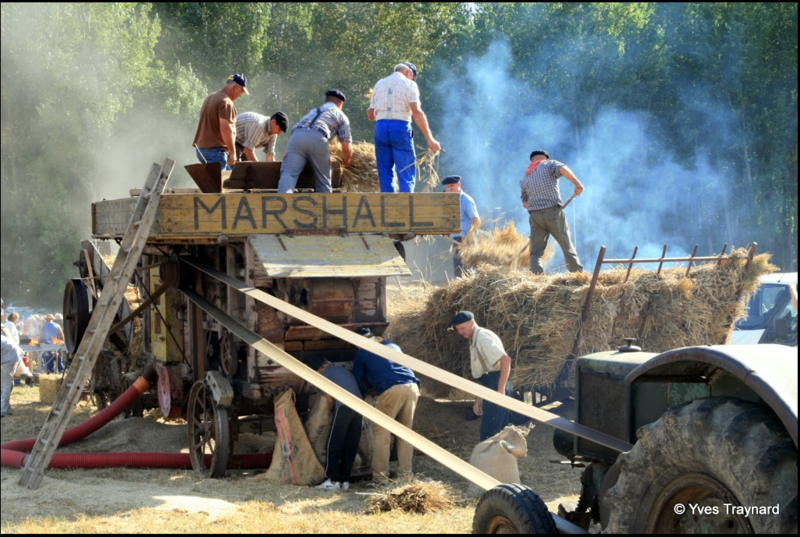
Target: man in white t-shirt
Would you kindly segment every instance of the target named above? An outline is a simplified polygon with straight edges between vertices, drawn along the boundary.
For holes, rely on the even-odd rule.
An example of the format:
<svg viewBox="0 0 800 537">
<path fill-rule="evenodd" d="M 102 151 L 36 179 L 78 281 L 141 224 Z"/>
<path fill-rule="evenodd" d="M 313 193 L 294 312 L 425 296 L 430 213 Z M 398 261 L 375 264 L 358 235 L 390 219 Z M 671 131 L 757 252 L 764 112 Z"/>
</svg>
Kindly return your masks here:
<svg viewBox="0 0 800 537">
<path fill-rule="evenodd" d="M 501 341 L 498 336 L 489 330 L 478 326 L 474 319 L 473 313 L 469 311 L 461 311 L 454 316 L 450 324 L 461 336 L 470 341 L 470 363 L 472 376 L 483 386 L 495 390 L 501 394 L 513 396 L 513 391 L 509 381 L 511 368 L 511 359 L 507 354 Z M 502 430 L 510 421 L 510 410 L 476 397 L 473 408 L 475 414 L 482 417 L 480 432 L 480 441 L 486 440 Z"/>
<path fill-rule="evenodd" d="M 370 106 L 367 112 L 368 120 L 376 121 L 375 138 L 375 152 L 381 192 L 395 192 L 393 184 L 394 174 L 393 167 L 397 174 L 399 192 L 414 192 L 416 173 L 416 160 L 411 122 L 412 117 L 426 139 L 430 151 L 438 151 L 442 148 L 433 136 L 426 116 L 421 107 L 419 88 L 415 82 L 417 75 L 417 68 L 409 62 L 404 62 L 397 65 L 392 74 L 376 83 L 370 101 Z"/>
</svg>

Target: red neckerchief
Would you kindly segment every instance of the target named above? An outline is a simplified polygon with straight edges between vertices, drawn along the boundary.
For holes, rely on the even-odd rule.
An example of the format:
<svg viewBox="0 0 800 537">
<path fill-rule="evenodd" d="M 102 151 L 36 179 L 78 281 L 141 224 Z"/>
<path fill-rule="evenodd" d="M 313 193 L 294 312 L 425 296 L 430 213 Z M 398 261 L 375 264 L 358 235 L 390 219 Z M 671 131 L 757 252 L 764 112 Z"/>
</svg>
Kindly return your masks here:
<svg viewBox="0 0 800 537">
<path fill-rule="evenodd" d="M 542 163 L 546 161 L 544 160 L 539 160 L 532 162 L 525 172 L 526 175 L 530 174 Z"/>
</svg>

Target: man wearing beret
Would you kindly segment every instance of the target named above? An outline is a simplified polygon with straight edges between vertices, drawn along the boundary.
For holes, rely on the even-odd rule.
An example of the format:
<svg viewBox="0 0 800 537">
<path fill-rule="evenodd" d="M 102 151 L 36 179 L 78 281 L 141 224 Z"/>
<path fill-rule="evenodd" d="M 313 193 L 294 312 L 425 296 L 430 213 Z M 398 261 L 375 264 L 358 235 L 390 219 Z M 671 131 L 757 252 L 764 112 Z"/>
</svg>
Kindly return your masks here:
<svg viewBox="0 0 800 537">
<path fill-rule="evenodd" d="M 459 277 L 465 274 L 468 269 L 463 263 L 461 256 L 461 247 L 465 245 L 469 246 L 475 243 L 475 236 L 481 223 L 478 213 L 476 205 L 473 198 L 461 190 L 461 177 L 457 175 L 449 175 L 442 182 L 448 193 L 460 193 L 460 209 L 462 233 L 452 234 L 451 238 L 461 244 L 453 248 L 453 259 L 454 273 L 455 277 Z"/>
<path fill-rule="evenodd" d="M 228 78 L 224 87 L 206 98 L 202 106 L 199 123 L 193 145 L 195 146 L 198 159 L 201 163 L 219 162 L 222 170 L 230 170 L 236 162 L 235 144 L 237 111 L 233 102 L 243 94 L 250 94 L 246 88 L 246 77 L 242 74 L 234 74 Z"/>
<path fill-rule="evenodd" d="M 375 151 L 381 192 L 395 192 L 393 184 L 394 175 L 393 168 L 397 171 L 399 192 L 414 192 L 416 173 L 416 160 L 411 122 L 412 117 L 426 138 L 430 151 L 439 151 L 441 146 L 431 133 L 427 118 L 421 107 L 419 90 L 416 83 L 417 67 L 408 62 L 397 64 L 393 73 L 387 77 L 378 81 L 373 90 L 367 115 L 371 121 L 376 121 L 375 138 Z"/>
<path fill-rule="evenodd" d="M 574 195 L 579 196 L 585 188 L 575 175 L 564 163 L 554 160 L 550 160 L 547 152 L 540 149 L 530 153 L 530 164 L 520 182 L 523 206 L 528 210 L 531 230 L 530 243 L 530 268 L 534 274 L 543 274 L 544 270 L 541 261 L 547 246 L 549 236 L 552 235 L 561 247 L 569 272 L 579 272 L 583 269 L 570 236 L 569 227 L 564 212 L 558 184 L 560 177 L 564 177 L 574 184 Z"/>
<path fill-rule="evenodd" d="M 259 161 L 253 151 L 257 148 L 264 148 L 265 162 L 273 162 L 275 158 L 275 148 L 278 135 L 287 131 L 288 119 L 284 112 L 280 111 L 269 117 L 253 112 L 245 112 L 238 115 L 236 122 L 237 136 L 236 140 L 237 160 L 242 161 Z"/>
<path fill-rule="evenodd" d="M 330 155 L 329 144 L 333 137 L 338 136 L 342 147 L 342 164 L 345 168 L 350 165 L 352 136 L 348 117 L 341 111 L 347 98 L 338 88 L 326 91 L 324 104 L 312 110 L 293 127 L 281 169 L 278 193 L 293 193 L 299 176 L 308 161 L 311 165 L 315 178 L 315 192 L 332 192 Z"/>
<path fill-rule="evenodd" d="M 375 393 L 373 404 L 378 410 L 407 427 L 412 428 L 416 405 L 420 395 L 419 387 L 420 382 L 409 368 L 386 359 L 360 348 L 354 358 L 353 374 L 362 393 Z M 386 429 L 373 423 L 373 440 L 374 452 L 372 466 L 373 482 L 380 485 L 388 483 L 391 445 L 391 433 Z M 412 468 L 413 446 L 401 438 L 397 438 L 398 473 L 401 478 L 409 480 L 413 477 Z M 400 353 L 400 347 L 372 333 L 369 327 L 362 327 L 357 332 L 361 335 L 380 343 Z"/>
<path fill-rule="evenodd" d="M 498 336 L 489 330 L 478 326 L 474 319 L 473 313 L 469 311 L 461 311 L 455 315 L 451 321 L 450 328 L 456 330 L 459 335 L 470 341 L 470 364 L 472 376 L 483 386 L 495 390 L 501 394 L 513 396 L 513 390 L 509 381 L 511 368 L 511 358 L 506 354 L 503 344 Z M 499 432 L 510 423 L 510 410 L 476 397 L 473 408 L 474 413 L 478 416 L 482 416 L 480 431 L 480 441 L 486 440 Z"/>
</svg>

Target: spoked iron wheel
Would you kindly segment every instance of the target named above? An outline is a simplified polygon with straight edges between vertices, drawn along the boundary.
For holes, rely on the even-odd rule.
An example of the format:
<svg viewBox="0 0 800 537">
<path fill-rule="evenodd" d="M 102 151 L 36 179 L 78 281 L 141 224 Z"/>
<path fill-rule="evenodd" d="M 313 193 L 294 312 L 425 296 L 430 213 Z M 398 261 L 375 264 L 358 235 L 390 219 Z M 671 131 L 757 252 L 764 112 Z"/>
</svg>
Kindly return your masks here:
<svg viewBox="0 0 800 537">
<path fill-rule="evenodd" d="M 193 385 L 189 395 L 187 420 L 188 424 L 189 448 L 193 469 L 206 477 L 215 478 L 224 477 L 230 457 L 231 447 L 231 441 L 229 415 L 228 409 L 215 405 L 208 386 L 202 379 Z"/>
<path fill-rule="evenodd" d="M 81 279 L 73 279 L 68 281 L 64 292 L 63 307 L 65 343 L 67 350 L 70 354 L 74 354 L 77 349 L 90 321 L 89 300 L 87 287 Z"/>
</svg>

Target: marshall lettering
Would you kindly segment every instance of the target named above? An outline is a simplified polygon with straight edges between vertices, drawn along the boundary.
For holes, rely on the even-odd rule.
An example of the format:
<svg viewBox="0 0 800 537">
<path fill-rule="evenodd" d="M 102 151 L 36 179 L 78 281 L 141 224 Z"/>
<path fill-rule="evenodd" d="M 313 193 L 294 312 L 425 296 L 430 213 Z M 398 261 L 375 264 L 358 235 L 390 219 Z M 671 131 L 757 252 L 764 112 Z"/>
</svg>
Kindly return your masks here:
<svg viewBox="0 0 800 537">
<path fill-rule="evenodd" d="M 446 194 L 348 194 L 249 194 L 191 195 L 191 217 L 187 214 L 189 195 L 182 199 L 174 195 L 162 201 L 162 233 L 198 232 L 203 233 L 228 230 L 242 234 L 257 233 L 281 233 L 289 229 L 320 230 L 345 228 L 349 233 L 387 231 L 393 233 L 410 231 L 427 232 L 456 232 L 459 228 L 459 206 Z"/>
</svg>

